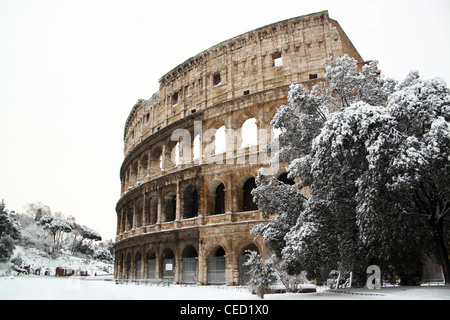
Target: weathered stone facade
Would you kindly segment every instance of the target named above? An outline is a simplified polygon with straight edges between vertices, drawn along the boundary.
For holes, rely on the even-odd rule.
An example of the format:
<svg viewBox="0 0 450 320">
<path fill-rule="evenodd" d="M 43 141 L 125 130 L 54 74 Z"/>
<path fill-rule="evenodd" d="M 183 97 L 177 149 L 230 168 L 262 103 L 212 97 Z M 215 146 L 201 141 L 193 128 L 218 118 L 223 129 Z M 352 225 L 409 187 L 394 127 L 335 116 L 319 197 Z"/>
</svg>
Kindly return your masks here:
<svg viewBox="0 0 450 320">
<path fill-rule="evenodd" d="M 132 109 L 126 122 L 124 131 L 125 157 L 120 170 L 121 184 L 121 197 L 116 206 L 117 223 L 115 279 L 173 278 L 175 282 L 214 283 L 237 285 L 243 281 L 242 261 L 246 248 L 264 253 L 268 252 L 262 242 L 251 235 L 250 231 L 255 225 L 263 222 L 250 194 L 258 168 L 267 167 L 270 156 L 263 147 L 275 136 L 270 122 L 279 106 L 286 103 L 290 83 L 300 82 L 309 88 L 322 78 L 325 71 L 321 65 L 326 57 L 348 54 L 362 63 L 362 59 L 337 22 L 329 17 L 325 11 L 283 21 L 254 30 L 218 44 L 184 62 L 160 78 L 160 90 L 147 100 L 139 100 Z M 226 147 L 219 150 L 218 131 L 225 129 Z M 283 164 L 271 171 L 277 177 L 284 173 Z M 247 126 L 255 132 L 254 139 L 248 143 L 249 131 L 241 129 Z"/>
</svg>

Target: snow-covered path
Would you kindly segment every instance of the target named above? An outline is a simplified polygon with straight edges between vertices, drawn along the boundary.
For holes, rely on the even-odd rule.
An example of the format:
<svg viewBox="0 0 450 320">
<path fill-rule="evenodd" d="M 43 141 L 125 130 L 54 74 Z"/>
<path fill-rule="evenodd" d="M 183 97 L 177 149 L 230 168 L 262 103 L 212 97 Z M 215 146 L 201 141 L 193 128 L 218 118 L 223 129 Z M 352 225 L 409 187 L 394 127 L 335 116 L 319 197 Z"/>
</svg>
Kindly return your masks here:
<svg viewBox="0 0 450 320">
<path fill-rule="evenodd" d="M 73 299 L 78 300 L 148 300 L 242 300 L 256 299 L 256 296 L 251 294 L 247 289 L 243 288 L 239 289 L 231 287 L 189 286 L 172 285 L 168 287 L 166 286 L 125 284 L 117 284 L 113 281 L 89 280 L 72 277 L 67 278 L 45 277 L 30 277 L 22 276 L 13 278 L 8 277 L 0 278 L 0 299 L 5 299 L 15 300 L 19 299 L 48 300 L 56 299 L 61 300 Z"/>
<path fill-rule="evenodd" d="M 251 294 L 246 288 L 205 286 L 189 286 L 173 285 L 169 287 L 128 284 L 117 284 L 113 281 L 89 280 L 73 277 L 67 278 L 45 277 L 32 277 L 23 276 L 19 277 L 0 277 L 0 300 L 18 300 L 22 299 L 41 300 L 153 300 L 260 300 L 257 296 Z M 384 288 L 378 290 L 354 289 L 341 293 L 322 292 L 297 294 L 275 294 L 265 295 L 264 300 L 362 300 L 386 300 L 409 299 L 428 300 L 426 299 L 450 300 L 450 286 L 443 286 L 439 287 L 406 287 Z"/>
</svg>

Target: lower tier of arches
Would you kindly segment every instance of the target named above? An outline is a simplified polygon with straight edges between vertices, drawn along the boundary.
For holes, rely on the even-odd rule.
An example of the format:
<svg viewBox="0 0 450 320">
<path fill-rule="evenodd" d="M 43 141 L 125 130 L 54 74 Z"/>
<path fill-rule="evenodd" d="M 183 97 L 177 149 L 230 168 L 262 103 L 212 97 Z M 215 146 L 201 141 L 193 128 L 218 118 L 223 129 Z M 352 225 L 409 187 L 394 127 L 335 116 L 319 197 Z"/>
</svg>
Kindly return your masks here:
<svg viewBox="0 0 450 320">
<path fill-rule="evenodd" d="M 256 251 L 261 254 L 268 254 L 267 250 L 261 241 L 254 238 L 249 232 L 255 225 L 262 222 L 228 223 L 207 227 L 182 229 L 146 234 L 126 239 L 116 243 L 115 266 L 114 279 L 145 280 L 165 279 L 176 283 L 197 284 L 206 285 L 210 284 L 219 285 L 241 285 L 246 283 L 248 279 L 248 268 L 244 264 L 247 258 L 245 254 L 247 250 Z"/>
</svg>

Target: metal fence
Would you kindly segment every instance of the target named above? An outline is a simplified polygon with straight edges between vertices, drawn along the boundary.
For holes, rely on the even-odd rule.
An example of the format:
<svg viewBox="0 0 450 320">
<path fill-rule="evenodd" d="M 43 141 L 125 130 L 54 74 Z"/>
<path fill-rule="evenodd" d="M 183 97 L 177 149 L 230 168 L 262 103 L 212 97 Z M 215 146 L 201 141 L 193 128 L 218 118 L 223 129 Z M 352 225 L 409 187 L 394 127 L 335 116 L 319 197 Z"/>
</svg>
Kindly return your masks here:
<svg viewBox="0 0 450 320">
<path fill-rule="evenodd" d="M 195 284 L 197 281 L 197 259 L 196 257 L 192 257 L 190 258 L 183 258 L 182 263 L 182 283 L 187 284 Z"/>
<path fill-rule="evenodd" d="M 240 256 L 239 257 L 239 285 L 247 285 L 250 279 L 249 270 L 250 272 L 250 266 L 244 265 L 244 264 L 249 258 L 249 256 L 247 255 L 242 255 Z"/>
<path fill-rule="evenodd" d="M 174 278 L 174 270 L 175 270 L 174 266 L 175 260 L 173 259 L 163 259 L 163 278 Z"/>
<path fill-rule="evenodd" d="M 156 260 L 154 259 L 150 259 L 148 260 L 147 261 L 147 279 L 155 279 L 156 275 Z"/>
<path fill-rule="evenodd" d="M 215 256 L 213 257 L 208 257 L 207 264 L 207 284 L 225 284 L 225 257 L 223 256 Z"/>
</svg>

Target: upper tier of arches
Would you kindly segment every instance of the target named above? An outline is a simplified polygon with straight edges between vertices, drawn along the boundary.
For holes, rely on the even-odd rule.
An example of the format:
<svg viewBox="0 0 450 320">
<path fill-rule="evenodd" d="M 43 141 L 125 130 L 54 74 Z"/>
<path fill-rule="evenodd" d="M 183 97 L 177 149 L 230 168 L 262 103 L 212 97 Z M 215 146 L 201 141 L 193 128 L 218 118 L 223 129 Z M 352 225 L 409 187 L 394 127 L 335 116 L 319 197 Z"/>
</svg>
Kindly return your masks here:
<svg viewBox="0 0 450 320">
<path fill-rule="evenodd" d="M 329 17 L 327 10 L 275 23 L 243 34 L 218 44 L 187 60 L 161 77 L 159 91 L 152 95 L 150 99 L 140 99 L 133 107 L 127 119 L 124 131 L 125 155 L 131 152 L 145 139 L 172 124 L 227 101 L 235 100 L 292 83 L 320 79 L 325 71 L 322 66 L 324 59 L 330 56 L 340 56 L 346 53 L 362 63 L 362 59 L 338 23 Z"/>
</svg>

